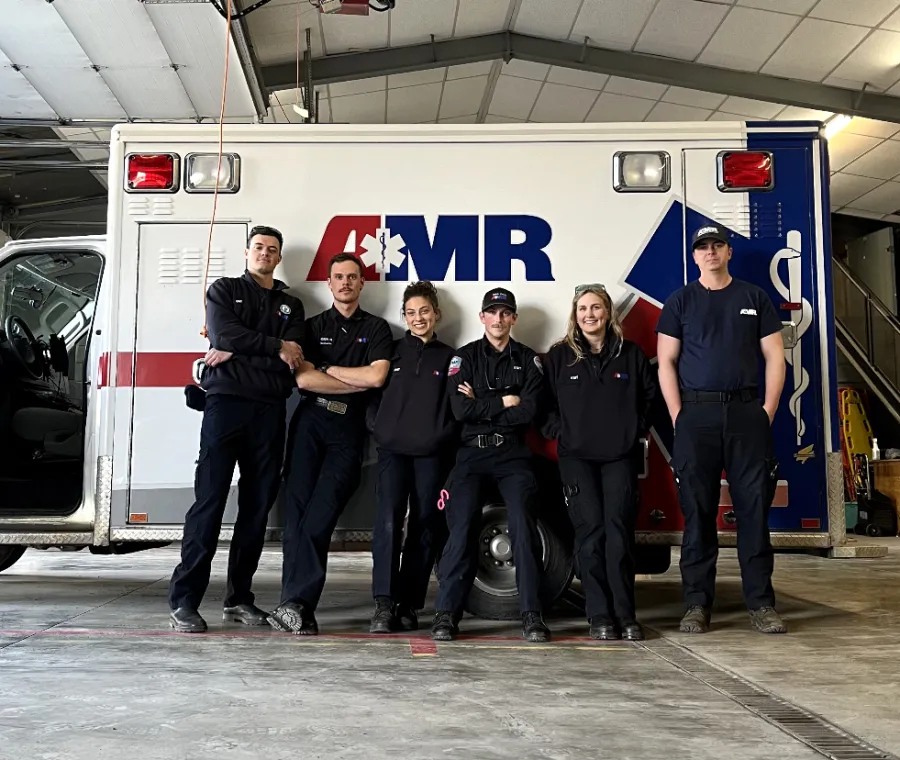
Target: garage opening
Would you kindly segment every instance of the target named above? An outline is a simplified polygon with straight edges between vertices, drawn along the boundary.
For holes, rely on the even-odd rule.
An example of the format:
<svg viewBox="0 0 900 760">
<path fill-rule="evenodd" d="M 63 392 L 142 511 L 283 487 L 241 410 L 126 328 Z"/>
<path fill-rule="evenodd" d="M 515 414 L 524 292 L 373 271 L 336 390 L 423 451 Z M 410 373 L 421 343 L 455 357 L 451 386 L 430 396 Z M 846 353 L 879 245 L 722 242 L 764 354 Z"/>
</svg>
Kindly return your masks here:
<svg viewBox="0 0 900 760">
<path fill-rule="evenodd" d="M 44 249 L 9 258 L 0 264 L 0 450 L 0 512 L 3 516 L 28 515 L 64 515 L 75 511 L 81 503 L 83 490 L 85 424 L 88 400 L 86 367 L 92 320 L 103 263 L 101 256 L 92 251 Z"/>
</svg>

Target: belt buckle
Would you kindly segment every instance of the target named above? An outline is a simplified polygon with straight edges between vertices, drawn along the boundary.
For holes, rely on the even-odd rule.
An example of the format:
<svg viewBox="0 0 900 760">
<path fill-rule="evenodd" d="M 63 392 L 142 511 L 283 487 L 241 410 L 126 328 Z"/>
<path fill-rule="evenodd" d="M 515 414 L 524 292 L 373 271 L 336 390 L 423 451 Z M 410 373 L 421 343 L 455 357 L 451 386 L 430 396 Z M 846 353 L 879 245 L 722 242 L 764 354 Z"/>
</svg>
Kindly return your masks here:
<svg viewBox="0 0 900 760">
<path fill-rule="evenodd" d="M 493 445 L 498 446 L 499 446 L 503 444 L 504 440 L 504 438 L 502 434 L 494 434 L 495 444 Z"/>
<path fill-rule="evenodd" d="M 328 400 L 326 406 L 327 410 L 337 414 L 341 414 L 342 415 L 346 413 L 348 407 L 347 403 Z"/>
</svg>

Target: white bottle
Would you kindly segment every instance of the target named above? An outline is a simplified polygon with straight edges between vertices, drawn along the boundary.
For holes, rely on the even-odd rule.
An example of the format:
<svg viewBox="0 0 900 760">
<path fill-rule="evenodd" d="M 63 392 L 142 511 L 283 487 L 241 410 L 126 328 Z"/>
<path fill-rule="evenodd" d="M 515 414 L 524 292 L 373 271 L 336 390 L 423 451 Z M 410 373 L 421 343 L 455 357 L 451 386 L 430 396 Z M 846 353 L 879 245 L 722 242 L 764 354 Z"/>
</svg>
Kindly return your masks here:
<svg viewBox="0 0 900 760">
<path fill-rule="evenodd" d="M 880 450 L 877 443 L 877 438 L 873 438 L 872 451 L 872 460 L 874 461 L 880 459 Z"/>
</svg>

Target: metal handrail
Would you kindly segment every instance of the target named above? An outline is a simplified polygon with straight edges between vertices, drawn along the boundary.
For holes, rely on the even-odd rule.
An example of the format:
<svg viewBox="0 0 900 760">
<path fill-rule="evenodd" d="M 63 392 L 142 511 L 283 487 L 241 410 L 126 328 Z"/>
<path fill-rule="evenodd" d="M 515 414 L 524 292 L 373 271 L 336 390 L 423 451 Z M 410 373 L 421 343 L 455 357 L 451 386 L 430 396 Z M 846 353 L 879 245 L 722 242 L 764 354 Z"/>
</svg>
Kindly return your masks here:
<svg viewBox="0 0 900 760">
<path fill-rule="evenodd" d="M 833 257 L 833 262 L 837 271 L 862 297 L 863 312 L 857 315 L 857 328 L 862 330 L 862 336 L 853 330 L 852 313 L 840 313 L 837 295 L 835 292 L 835 320 L 844 335 L 844 339 L 854 344 L 857 350 L 869 365 L 869 372 L 883 384 L 885 392 L 894 398 L 894 403 L 900 403 L 900 389 L 897 384 L 900 379 L 900 366 L 897 362 L 896 352 L 892 353 L 894 364 L 889 371 L 879 365 L 876 349 L 876 340 L 874 326 L 875 315 L 890 328 L 891 332 L 884 333 L 896 343 L 900 343 L 900 321 L 876 295 L 863 283 L 859 281 L 844 263 Z M 834 278 L 834 287 L 837 287 L 838 277 Z M 844 307 L 849 306 L 851 302 L 848 298 Z M 900 413 L 892 410 L 896 417 Z"/>
<path fill-rule="evenodd" d="M 833 263 L 848 279 L 886 319 L 894 328 L 898 332 L 900 332 L 900 318 L 890 312 L 889 307 L 882 302 L 868 287 L 854 276 L 852 272 L 843 261 L 833 257 Z"/>
</svg>

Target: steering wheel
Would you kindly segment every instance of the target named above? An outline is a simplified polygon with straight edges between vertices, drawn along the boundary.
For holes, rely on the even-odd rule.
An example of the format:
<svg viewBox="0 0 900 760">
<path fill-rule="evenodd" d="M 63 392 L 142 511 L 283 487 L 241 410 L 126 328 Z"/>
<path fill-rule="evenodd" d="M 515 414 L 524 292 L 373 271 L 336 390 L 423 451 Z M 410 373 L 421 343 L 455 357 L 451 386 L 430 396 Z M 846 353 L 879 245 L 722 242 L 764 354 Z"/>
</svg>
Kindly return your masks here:
<svg viewBox="0 0 900 760">
<path fill-rule="evenodd" d="M 27 374 L 34 379 L 40 379 L 43 375 L 43 359 L 40 345 L 37 341 L 27 324 L 20 318 L 9 314 L 4 324 L 5 332 L 12 354 Z"/>
</svg>

